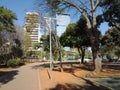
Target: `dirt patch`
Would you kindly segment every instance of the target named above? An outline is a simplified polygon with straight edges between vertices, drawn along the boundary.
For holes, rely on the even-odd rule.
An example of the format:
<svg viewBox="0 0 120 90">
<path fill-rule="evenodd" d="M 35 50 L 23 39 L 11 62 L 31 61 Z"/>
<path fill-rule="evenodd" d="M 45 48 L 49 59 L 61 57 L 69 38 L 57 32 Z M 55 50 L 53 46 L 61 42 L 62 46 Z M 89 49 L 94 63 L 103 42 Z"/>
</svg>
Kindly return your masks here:
<svg viewBox="0 0 120 90">
<path fill-rule="evenodd" d="M 90 78 L 89 75 L 90 74 L 93 72 L 94 71 L 92 71 L 88 69 L 84 68 L 84 65 L 66 65 L 68 66 L 64 66 L 64 72 L 60 72 L 58 69 L 54 69 L 52 72 L 52 80 L 50 80 L 50 75 L 49 68 L 44 69 L 40 70 L 40 74 L 41 86 L 42 90 L 84 90 L 82 89 L 87 90 L 108 90 L 110 89 L 106 89 L 104 86 L 98 85 L 95 84 L 95 83 L 88 80 L 85 78 Z M 120 70 L 118 71 L 119 70 L 103 69 L 102 72 L 98 73 L 99 74 L 94 74 L 92 78 L 101 77 L 108 77 L 120 75 Z"/>
<path fill-rule="evenodd" d="M 52 80 L 50 80 L 49 73 L 49 69 L 43 69 L 45 70 L 40 70 L 40 78 L 41 86 L 42 90 L 110 90 L 106 88 L 105 87 L 100 85 L 95 85 L 97 84 L 86 79 L 85 78 L 86 76 L 89 72 L 82 70 L 76 70 L 75 69 L 74 74 L 70 73 L 55 71 L 52 71 Z"/>
</svg>

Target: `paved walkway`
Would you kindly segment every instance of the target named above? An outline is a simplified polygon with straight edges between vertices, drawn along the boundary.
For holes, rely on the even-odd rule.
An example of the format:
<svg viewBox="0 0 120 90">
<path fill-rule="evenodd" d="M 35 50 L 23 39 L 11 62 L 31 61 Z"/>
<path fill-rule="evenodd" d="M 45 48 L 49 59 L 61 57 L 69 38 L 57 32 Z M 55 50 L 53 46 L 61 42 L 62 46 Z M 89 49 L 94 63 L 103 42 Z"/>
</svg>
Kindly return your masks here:
<svg viewBox="0 0 120 90">
<path fill-rule="evenodd" d="M 116 75 L 115 77 L 101 78 L 96 78 L 95 81 L 97 81 L 97 82 L 102 84 L 108 87 L 112 88 L 112 90 L 120 90 L 120 76 L 117 77 Z"/>
<path fill-rule="evenodd" d="M 0 78 L 0 85 L 1 83 L 0 87 L 0 90 L 41 90 L 40 84 L 39 69 L 39 68 L 35 67 L 40 65 L 38 63 L 34 63 L 32 64 L 26 65 L 12 71 L 7 74 L 7 76 L 3 76 L 1 80 Z"/>
</svg>

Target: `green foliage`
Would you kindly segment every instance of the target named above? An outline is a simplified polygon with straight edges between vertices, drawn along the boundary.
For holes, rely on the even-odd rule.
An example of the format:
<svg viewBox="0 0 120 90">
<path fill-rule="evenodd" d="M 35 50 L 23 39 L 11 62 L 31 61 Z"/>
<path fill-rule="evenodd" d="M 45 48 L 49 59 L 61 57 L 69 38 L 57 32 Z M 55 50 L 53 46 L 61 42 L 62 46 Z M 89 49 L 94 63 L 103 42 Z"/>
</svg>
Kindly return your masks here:
<svg viewBox="0 0 120 90">
<path fill-rule="evenodd" d="M 32 44 L 32 42 L 31 37 L 27 34 L 25 34 L 25 37 L 23 45 L 24 47 L 24 56 L 26 56 L 28 52 L 29 48 Z"/>
<path fill-rule="evenodd" d="M 63 12 L 64 9 L 63 8 L 59 8 L 61 7 L 60 4 L 61 3 L 60 0 L 46 0 L 47 4 L 52 12 L 52 13 L 57 12 Z"/>
<path fill-rule="evenodd" d="M 38 58 L 40 55 L 40 51 L 29 51 L 27 54 L 28 57 Z"/>
<path fill-rule="evenodd" d="M 102 0 L 101 6 L 102 6 L 104 13 L 103 11 L 104 20 L 108 22 L 110 26 L 119 26 L 120 24 L 120 0 Z"/>
<path fill-rule="evenodd" d="M 118 50 L 114 53 L 117 55 L 120 55 L 120 50 Z"/>
<path fill-rule="evenodd" d="M 14 25 L 13 20 L 16 20 L 17 18 L 15 14 L 10 10 L 7 9 L 7 8 L 0 6 L 0 31 L 5 30 L 9 31 L 13 31 Z"/>
<path fill-rule="evenodd" d="M 60 38 L 60 41 L 63 46 L 76 47 L 86 46 L 90 46 L 90 42 L 88 34 L 88 29 L 86 27 L 86 23 L 85 19 L 81 18 L 77 23 L 69 24 L 66 30 L 62 35 Z"/>
<path fill-rule="evenodd" d="M 112 28 L 110 29 L 106 32 L 105 37 L 104 35 L 101 42 L 103 46 L 104 45 L 105 45 L 110 48 L 110 47 L 113 48 L 117 46 L 119 47 L 120 45 L 120 30 L 119 30 L 116 28 Z"/>
<path fill-rule="evenodd" d="M 16 57 L 21 58 L 23 55 L 23 51 L 20 47 L 16 47 L 14 46 L 10 49 L 12 50 L 12 54 L 14 58 L 18 58 Z"/>
<path fill-rule="evenodd" d="M 115 51 L 115 55 L 117 55 L 119 60 L 120 58 L 120 48 Z"/>
<path fill-rule="evenodd" d="M 102 39 L 101 41 L 102 45 L 101 50 L 102 55 L 106 55 L 105 54 L 109 57 L 111 58 L 116 55 L 119 56 L 120 52 L 119 54 L 120 47 L 119 49 L 120 45 L 120 30 L 114 27 L 114 28 L 109 29 L 105 34 Z"/>
<path fill-rule="evenodd" d="M 22 60 L 19 58 L 15 58 L 17 59 L 11 59 L 7 61 L 7 66 L 12 67 L 14 67 L 19 66 L 24 64 Z"/>
<path fill-rule="evenodd" d="M 42 43 L 35 43 L 34 45 L 34 49 L 38 49 L 38 48 L 42 47 Z"/>
<path fill-rule="evenodd" d="M 49 51 L 49 35 L 45 36 L 47 35 L 42 35 L 41 40 L 43 44 L 43 48 L 45 51 Z"/>
</svg>

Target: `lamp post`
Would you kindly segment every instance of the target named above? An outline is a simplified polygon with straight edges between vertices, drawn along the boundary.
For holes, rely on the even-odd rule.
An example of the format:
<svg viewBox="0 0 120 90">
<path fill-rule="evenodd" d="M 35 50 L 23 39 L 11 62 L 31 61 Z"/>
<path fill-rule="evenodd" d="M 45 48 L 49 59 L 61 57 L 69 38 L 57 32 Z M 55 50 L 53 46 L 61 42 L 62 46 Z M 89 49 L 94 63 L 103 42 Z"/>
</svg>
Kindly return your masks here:
<svg viewBox="0 0 120 90">
<path fill-rule="evenodd" d="M 44 17 L 45 19 L 45 24 L 47 24 L 47 27 L 49 31 L 49 38 L 50 44 L 49 42 L 50 46 L 50 80 L 52 80 L 52 46 L 51 33 L 51 17 Z"/>
<path fill-rule="evenodd" d="M 51 27 L 50 30 L 50 36 L 49 34 L 50 38 L 50 80 L 52 80 L 52 50 L 51 43 L 52 45 L 51 38 Z"/>
</svg>

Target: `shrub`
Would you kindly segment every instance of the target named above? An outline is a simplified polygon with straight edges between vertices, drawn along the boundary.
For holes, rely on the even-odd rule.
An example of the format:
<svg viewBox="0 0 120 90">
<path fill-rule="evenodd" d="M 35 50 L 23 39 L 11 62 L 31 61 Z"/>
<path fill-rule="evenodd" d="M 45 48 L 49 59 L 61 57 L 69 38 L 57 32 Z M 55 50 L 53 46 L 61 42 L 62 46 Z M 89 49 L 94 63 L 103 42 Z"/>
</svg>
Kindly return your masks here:
<svg viewBox="0 0 120 90">
<path fill-rule="evenodd" d="M 7 61 L 7 66 L 11 67 L 15 67 L 18 66 L 23 65 L 23 61 L 19 58 L 15 58 L 17 59 L 11 59 Z"/>
</svg>

